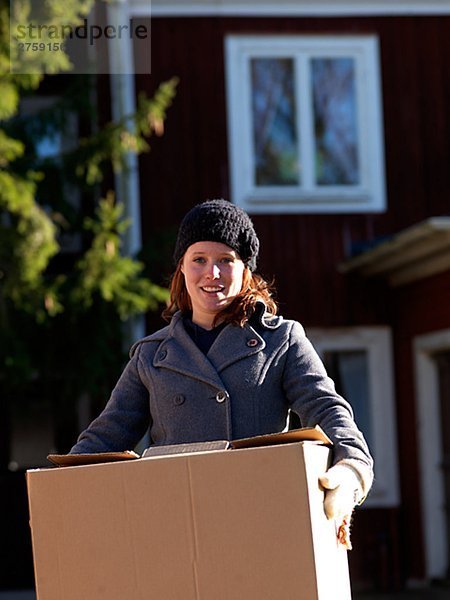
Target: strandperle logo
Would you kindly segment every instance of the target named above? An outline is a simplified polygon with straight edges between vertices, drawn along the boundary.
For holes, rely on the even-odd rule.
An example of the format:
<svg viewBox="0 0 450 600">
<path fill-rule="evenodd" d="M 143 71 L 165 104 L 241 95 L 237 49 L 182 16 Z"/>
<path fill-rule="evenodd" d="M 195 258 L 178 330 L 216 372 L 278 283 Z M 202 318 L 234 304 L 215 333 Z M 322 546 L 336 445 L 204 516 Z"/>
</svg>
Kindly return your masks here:
<svg viewBox="0 0 450 600">
<path fill-rule="evenodd" d="M 66 14 L 56 7 L 60 0 L 10 0 L 10 72 L 18 74 L 50 74 L 56 72 L 75 74 L 151 74 L 150 6 L 150 0 L 146 0 L 146 16 L 135 16 L 125 7 L 126 3 L 101 0 L 90 0 L 84 4 L 80 1 L 80 11 L 74 7 L 78 0 L 66 0 L 69 5 Z"/>
<path fill-rule="evenodd" d="M 93 46 L 96 40 L 103 38 L 107 40 L 122 39 L 126 38 L 131 39 L 137 38 L 141 40 L 149 38 L 148 28 L 142 24 L 134 25 L 131 20 L 126 24 L 119 24 L 117 25 L 107 24 L 103 26 L 96 24 L 90 24 L 85 17 L 82 24 L 77 26 L 67 25 L 52 25 L 35 23 L 17 24 L 12 35 L 19 42 L 25 41 L 31 43 L 39 42 L 43 41 L 48 42 L 62 42 L 69 39 L 87 40 L 90 46 Z"/>
</svg>

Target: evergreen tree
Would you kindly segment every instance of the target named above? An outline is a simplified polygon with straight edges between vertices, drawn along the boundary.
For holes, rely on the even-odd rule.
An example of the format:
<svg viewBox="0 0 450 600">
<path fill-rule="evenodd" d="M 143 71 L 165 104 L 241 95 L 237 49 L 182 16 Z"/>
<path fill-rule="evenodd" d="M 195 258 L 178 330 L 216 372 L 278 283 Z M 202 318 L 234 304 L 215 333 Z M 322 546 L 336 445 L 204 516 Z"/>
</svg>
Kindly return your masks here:
<svg viewBox="0 0 450 600">
<path fill-rule="evenodd" d="M 70 62 L 64 53 L 44 53 L 28 70 L 30 74 L 10 73 L 10 58 L 18 51 L 9 38 L 9 2 L 0 0 L 0 379 L 3 402 L 3 433 L 7 439 L 8 415 L 12 402 L 29 406 L 30 401 L 51 403 L 56 417 L 56 446 L 59 451 L 66 451 L 77 429 L 75 414 L 77 401 L 82 395 L 89 395 L 95 412 L 104 401 L 123 363 L 122 325 L 129 317 L 157 309 L 167 296 L 167 291 L 143 276 L 144 265 L 134 257 L 123 255 L 122 237 L 130 223 L 124 217 L 124 208 L 107 189 L 107 175 L 125 168 L 128 152 L 138 154 L 149 149 L 148 138 L 162 133 L 166 112 L 175 94 L 176 78 L 161 84 L 153 98 L 140 97 L 135 115 L 99 127 L 99 118 L 91 102 L 93 81 L 91 76 L 65 75 L 65 92 L 57 102 L 27 116 L 19 111 L 20 101 L 56 84 L 61 73 L 70 69 Z M 75 113 L 90 133 L 78 139 L 75 146 L 50 157 L 39 153 L 39 141 L 56 139 L 70 124 L 70 116 Z M 79 23 L 92 7 L 93 0 L 46 0 L 49 22 Z M 26 0 L 15 0 L 11 5 L 15 19 L 25 19 L 30 8 Z M 64 252 L 63 239 L 73 239 L 79 247 L 76 253 Z M 75 193 L 80 198 L 86 216 L 72 202 Z"/>
</svg>

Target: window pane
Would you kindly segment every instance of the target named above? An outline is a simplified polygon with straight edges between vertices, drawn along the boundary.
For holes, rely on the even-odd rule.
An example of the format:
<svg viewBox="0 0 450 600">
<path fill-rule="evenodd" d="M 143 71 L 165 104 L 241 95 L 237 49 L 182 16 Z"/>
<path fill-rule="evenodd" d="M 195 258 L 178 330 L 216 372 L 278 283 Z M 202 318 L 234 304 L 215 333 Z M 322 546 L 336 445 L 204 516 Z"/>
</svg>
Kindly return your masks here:
<svg viewBox="0 0 450 600">
<path fill-rule="evenodd" d="M 252 118 L 255 165 L 254 182 L 259 186 L 282 185 L 294 185 L 299 183 L 299 164 L 297 146 L 297 135 L 294 88 L 294 64 L 292 59 L 284 58 L 255 58 L 251 61 L 252 105 Z"/>
<path fill-rule="evenodd" d="M 370 416 L 369 370 L 367 352 L 364 350 L 358 350 L 354 351 L 329 351 L 324 354 L 324 363 L 330 376 L 335 382 L 337 391 L 351 404 L 354 411 L 356 422 L 364 434 L 370 447 L 372 444 L 372 426 Z"/>
<path fill-rule="evenodd" d="M 355 67 L 353 58 L 322 58 L 311 60 L 311 67 L 316 155 L 316 181 L 318 185 L 354 185 L 359 183 L 360 177 L 358 161 L 357 112 L 355 86 Z"/>
<path fill-rule="evenodd" d="M 56 158 L 61 154 L 62 150 L 62 132 L 56 133 L 52 136 L 49 135 L 41 137 L 36 143 L 35 149 L 36 151 L 36 155 L 40 158 Z"/>
</svg>

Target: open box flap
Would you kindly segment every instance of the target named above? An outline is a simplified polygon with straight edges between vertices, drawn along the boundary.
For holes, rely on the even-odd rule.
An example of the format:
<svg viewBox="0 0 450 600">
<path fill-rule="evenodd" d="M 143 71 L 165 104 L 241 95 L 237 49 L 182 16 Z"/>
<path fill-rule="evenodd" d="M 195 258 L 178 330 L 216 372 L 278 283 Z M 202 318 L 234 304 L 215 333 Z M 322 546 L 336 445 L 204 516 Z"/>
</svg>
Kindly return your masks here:
<svg viewBox="0 0 450 600">
<path fill-rule="evenodd" d="M 113 462 L 136 459 L 140 458 L 138 454 L 132 451 L 124 451 L 120 452 L 112 452 L 83 454 L 48 454 L 47 459 L 55 465 L 60 467 L 84 465 L 93 464 Z"/>
<path fill-rule="evenodd" d="M 332 441 L 318 425 L 312 428 L 302 428 L 279 433 L 267 434 L 248 438 L 244 438 L 237 440 L 233 440 L 232 447 L 237 449 L 244 448 L 249 448 L 263 446 L 267 446 L 304 441 L 312 441 L 321 443 L 325 445 L 332 445 Z"/>
<path fill-rule="evenodd" d="M 173 454 L 182 454 L 196 452 L 202 452 L 214 450 L 239 449 L 307 441 L 317 442 L 326 445 L 332 445 L 331 441 L 319 426 L 312 428 L 305 428 L 235 440 L 231 442 L 224 440 L 165 446 L 151 446 L 143 452 L 143 457 L 161 456 Z M 137 459 L 141 457 L 133 451 L 125 451 L 121 452 L 112 452 L 85 454 L 68 454 L 64 455 L 54 454 L 48 454 L 47 459 L 56 466 L 62 467 L 97 464 Z"/>
</svg>

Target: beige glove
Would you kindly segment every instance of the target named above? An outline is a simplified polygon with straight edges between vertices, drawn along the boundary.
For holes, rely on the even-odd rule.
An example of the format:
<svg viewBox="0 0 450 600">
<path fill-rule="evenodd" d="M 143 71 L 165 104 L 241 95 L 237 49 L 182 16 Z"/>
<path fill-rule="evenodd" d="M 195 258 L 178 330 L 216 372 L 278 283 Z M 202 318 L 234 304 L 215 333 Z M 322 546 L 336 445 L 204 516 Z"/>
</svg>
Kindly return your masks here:
<svg viewBox="0 0 450 600">
<path fill-rule="evenodd" d="M 323 475 L 319 479 L 320 484 L 326 489 L 324 504 L 325 513 L 329 519 L 337 519 L 351 515 L 355 505 L 361 501 L 363 494 L 359 476 L 354 469 L 346 464 L 338 464 L 332 467 Z"/>
<path fill-rule="evenodd" d="M 363 499 L 363 493 L 360 479 L 356 471 L 349 465 L 339 463 L 332 467 L 323 475 L 319 477 L 319 482 L 325 489 L 324 509 L 328 519 L 334 519 L 338 526 L 338 539 L 347 549 L 351 549 L 350 536 L 350 527 L 351 517 L 354 507 Z"/>
</svg>

